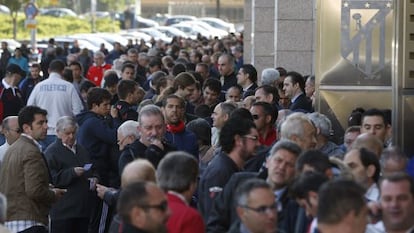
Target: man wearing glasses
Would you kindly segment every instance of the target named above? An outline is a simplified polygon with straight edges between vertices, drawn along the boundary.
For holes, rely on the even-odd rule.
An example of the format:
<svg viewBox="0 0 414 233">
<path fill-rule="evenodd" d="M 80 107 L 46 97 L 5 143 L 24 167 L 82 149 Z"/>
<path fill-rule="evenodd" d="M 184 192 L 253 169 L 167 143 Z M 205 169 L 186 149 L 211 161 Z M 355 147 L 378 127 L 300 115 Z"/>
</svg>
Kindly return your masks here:
<svg viewBox="0 0 414 233">
<path fill-rule="evenodd" d="M 20 137 L 20 131 L 18 123 L 18 117 L 16 116 L 8 116 L 3 120 L 2 125 L 2 132 L 5 137 L 6 141 L 3 145 L 0 146 L 0 164 L 3 159 L 4 155 L 5 154 L 7 149 Z"/>
<path fill-rule="evenodd" d="M 254 179 L 250 179 L 240 185 L 236 192 L 237 214 L 241 220 L 233 223 L 228 233 L 250 232 L 255 233 L 261 232 L 266 233 L 277 233 L 277 204 L 275 200 L 275 196 L 269 184 L 265 180 L 255 178 Z"/>
<path fill-rule="evenodd" d="M 125 187 L 121 192 L 118 202 L 118 212 L 124 224 L 121 233 L 134 232 L 161 233 L 167 233 L 166 223 L 171 213 L 169 209 L 165 193 L 152 182 L 136 182 Z"/>
</svg>

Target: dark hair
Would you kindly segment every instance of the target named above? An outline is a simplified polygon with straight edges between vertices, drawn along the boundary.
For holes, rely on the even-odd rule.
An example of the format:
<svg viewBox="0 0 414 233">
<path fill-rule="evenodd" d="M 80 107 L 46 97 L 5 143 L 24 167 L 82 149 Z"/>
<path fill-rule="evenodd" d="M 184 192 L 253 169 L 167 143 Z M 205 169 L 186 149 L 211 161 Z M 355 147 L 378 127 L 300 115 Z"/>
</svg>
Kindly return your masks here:
<svg viewBox="0 0 414 233">
<path fill-rule="evenodd" d="M 194 114 L 199 117 L 203 118 L 207 118 L 211 116 L 212 112 L 210 107 L 209 106 L 205 104 L 202 104 L 200 105 L 196 107 L 195 106 Z"/>
<path fill-rule="evenodd" d="M 360 133 L 361 131 L 361 126 L 359 125 L 355 125 L 348 127 L 345 132 L 345 134 L 350 133 L 356 132 Z"/>
<path fill-rule="evenodd" d="M 34 68 L 38 68 L 40 71 L 41 67 L 39 63 L 31 63 L 33 64 L 29 67 Z"/>
<path fill-rule="evenodd" d="M 190 62 L 186 64 L 185 67 L 187 72 L 190 72 L 195 71 L 195 64 L 194 63 L 190 63 Z"/>
<path fill-rule="evenodd" d="M 18 117 L 18 121 L 19 127 L 22 132 L 23 128 L 23 125 L 26 124 L 30 125 L 30 127 L 35 119 L 35 115 L 40 114 L 45 116 L 47 115 L 47 111 L 36 106 L 29 105 L 22 108 L 19 112 Z"/>
<path fill-rule="evenodd" d="M 179 74 L 174 78 L 174 83 L 173 85 L 175 90 L 177 90 L 180 88 L 184 88 L 188 86 L 192 85 L 196 83 L 196 80 L 192 74 L 188 72 L 184 72 Z"/>
<path fill-rule="evenodd" d="M 256 102 L 252 104 L 252 106 L 261 107 L 263 111 L 265 116 L 270 115 L 271 117 L 271 125 L 274 125 L 278 116 L 278 112 L 275 107 L 271 104 L 266 102 Z"/>
<path fill-rule="evenodd" d="M 117 85 L 119 81 L 119 78 L 117 74 L 115 73 L 117 72 L 109 72 L 104 75 L 104 85 L 105 89 L 107 87 L 111 87 Z"/>
<path fill-rule="evenodd" d="M 349 117 L 348 118 L 348 127 L 353 126 L 359 126 L 361 125 L 362 115 L 365 111 L 363 108 L 357 108 L 353 110 L 352 111 Z"/>
<path fill-rule="evenodd" d="M 72 66 L 77 66 L 81 69 L 79 70 L 83 70 L 83 68 L 80 62 L 76 61 L 74 61 L 70 63 L 69 66 L 69 67 Z"/>
<path fill-rule="evenodd" d="M 275 155 L 277 151 L 282 150 L 282 149 L 287 151 L 291 153 L 297 157 L 299 157 L 302 151 L 302 149 L 297 144 L 292 141 L 284 139 L 283 139 L 281 140 L 280 140 L 273 145 L 269 152 L 269 157 L 271 157 Z"/>
<path fill-rule="evenodd" d="M 412 196 L 414 196 L 414 179 L 408 174 L 404 172 L 396 172 L 389 175 L 383 176 L 380 181 L 380 192 L 381 190 L 381 186 L 384 181 L 392 182 L 392 183 L 396 182 L 407 181 L 410 185 L 409 189 Z"/>
<path fill-rule="evenodd" d="M 160 94 L 161 87 L 167 87 L 167 77 L 166 79 L 167 74 L 165 72 L 161 71 L 157 71 L 152 74 L 152 78 L 151 83 L 153 87 L 156 91 L 156 94 Z"/>
<path fill-rule="evenodd" d="M 365 189 L 354 181 L 350 180 L 336 179 L 323 184 L 318 193 L 318 199 L 323 201 L 325 203 L 330 203 L 328 204 L 322 204 L 318 205 L 317 216 L 319 223 L 324 224 L 336 224 L 340 222 L 344 218 L 352 211 L 354 211 L 355 215 L 359 215 L 361 211 L 366 205 L 364 196 L 365 192 Z"/>
<path fill-rule="evenodd" d="M 80 88 L 79 86 L 80 92 L 88 92 L 90 88 L 95 87 L 96 87 L 96 85 L 90 81 L 88 80 L 86 81 L 81 83 Z"/>
<path fill-rule="evenodd" d="M 94 87 L 90 89 L 87 94 L 87 106 L 89 110 L 91 110 L 93 106 L 93 104 L 99 105 L 105 101 L 107 100 L 111 100 L 112 97 L 108 90 L 107 90 L 103 88 L 95 87 Z"/>
<path fill-rule="evenodd" d="M 162 65 L 162 62 L 160 58 L 156 57 L 155 57 L 151 59 L 148 65 L 149 67 L 153 67 L 158 66 L 160 69 Z"/>
<path fill-rule="evenodd" d="M 227 153 L 231 152 L 235 145 L 235 141 L 234 137 L 237 135 L 242 136 L 249 134 L 252 128 L 256 128 L 255 124 L 251 121 L 247 119 L 241 118 L 230 118 L 230 119 L 226 121 L 221 131 L 220 132 L 219 138 L 219 142 L 222 147 L 222 150 Z"/>
<path fill-rule="evenodd" d="M 117 205 L 117 211 L 123 221 L 130 224 L 131 220 L 129 214 L 134 207 L 140 206 L 148 204 L 148 196 L 147 187 L 149 183 L 147 182 L 136 182 L 130 184 L 123 188 L 121 192 L 120 193 Z"/>
<path fill-rule="evenodd" d="M 317 193 L 319 189 L 322 185 L 323 184 L 328 181 L 328 177 L 322 173 L 309 171 L 299 175 L 293 182 L 290 188 L 291 193 L 294 199 L 295 198 L 304 199 L 308 199 L 308 192 L 312 191 Z"/>
<path fill-rule="evenodd" d="M 365 148 L 360 148 L 359 150 L 359 154 L 361 162 L 366 169 L 369 165 L 374 165 L 375 169 L 375 172 L 373 178 L 374 182 L 377 183 L 380 177 L 380 166 L 378 158 L 376 154 Z"/>
<path fill-rule="evenodd" d="M 63 61 L 56 59 L 50 62 L 52 63 L 49 64 L 49 68 L 50 72 L 56 72 L 61 73 L 64 69 L 66 65 L 65 64 Z"/>
<path fill-rule="evenodd" d="M 257 71 L 255 67 L 253 65 L 249 64 L 245 64 L 241 66 L 240 69 L 243 69 L 244 73 L 248 74 L 249 75 L 248 77 L 251 82 L 255 83 L 257 80 Z"/>
<path fill-rule="evenodd" d="M 266 94 L 267 95 L 271 95 L 269 94 L 273 95 L 273 103 L 277 103 L 278 102 L 280 98 L 279 96 L 278 89 L 276 87 L 269 85 L 263 85 L 256 88 L 255 92 L 260 89 L 262 89 Z"/>
<path fill-rule="evenodd" d="M 285 68 L 281 67 L 276 67 L 278 68 L 274 68 L 279 71 L 280 76 L 283 77 L 287 75 L 287 72 Z"/>
<path fill-rule="evenodd" d="M 186 126 L 188 130 L 192 131 L 197 137 L 198 141 L 199 139 L 203 145 L 211 146 L 211 127 L 209 123 L 204 119 L 200 118 L 188 122 Z"/>
<path fill-rule="evenodd" d="M 73 82 L 73 74 L 72 70 L 68 67 L 65 67 L 63 71 L 63 74 L 62 75 L 64 80 L 65 80 L 71 83 Z"/>
<path fill-rule="evenodd" d="M 362 125 L 362 121 L 363 123 L 365 117 L 377 116 L 382 118 L 384 125 L 385 126 L 387 126 L 387 121 L 385 115 L 383 111 L 375 108 L 374 108 L 366 110 L 362 115 L 361 122 Z"/>
<path fill-rule="evenodd" d="M 174 94 L 171 94 L 167 96 L 162 100 L 162 107 L 166 107 L 167 103 L 168 103 L 168 99 L 175 99 L 179 100 L 181 107 L 185 108 L 185 100 L 182 98 Z"/>
<path fill-rule="evenodd" d="M 216 79 L 208 78 L 210 79 L 205 80 L 203 87 L 203 89 L 204 91 L 207 87 L 212 91 L 216 93 L 221 93 L 221 90 L 222 86 L 220 81 Z"/>
<path fill-rule="evenodd" d="M 135 71 L 135 67 L 131 62 L 127 61 L 128 62 L 124 62 L 121 69 L 122 74 L 125 70 L 125 69 L 129 68 Z"/>
<path fill-rule="evenodd" d="M 229 118 L 241 118 L 246 119 L 252 121 L 254 121 L 253 117 L 250 112 L 250 111 L 245 108 L 236 108 L 236 109 L 232 111 Z"/>
<path fill-rule="evenodd" d="M 138 84 L 135 81 L 131 80 L 121 80 L 118 84 L 117 89 L 118 91 L 118 95 L 119 99 L 123 100 L 127 98 L 128 94 L 134 93 L 136 89 Z"/>
<path fill-rule="evenodd" d="M 175 64 L 172 69 L 172 73 L 174 77 L 181 73 L 185 72 L 186 70 L 186 69 L 185 65 L 184 65 L 180 63 L 176 64 Z"/>
<path fill-rule="evenodd" d="M 296 162 L 296 170 L 300 171 L 301 173 L 306 164 L 307 165 L 315 169 L 315 171 L 322 173 L 325 173 L 328 169 L 332 168 L 332 165 L 329 160 L 328 156 L 321 151 L 317 150 L 307 150 L 302 153 L 299 157 Z"/>
<path fill-rule="evenodd" d="M 292 85 L 298 84 L 302 92 L 304 92 L 305 85 L 305 81 L 303 77 L 300 73 L 293 71 L 286 73 L 286 77 L 291 77 Z"/>
<path fill-rule="evenodd" d="M 169 152 L 160 162 L 157 169 L 156 173 L 157 177 L 157 183 L 159 187 L 166 191 L 174 191 L 180 193 L 184 192 L 190 189 L 191 184 L 195 184 L 197 182 L 198 172 L 198 163 L 195 157 L 186 152 L 183 151 Z"/>
</svg>

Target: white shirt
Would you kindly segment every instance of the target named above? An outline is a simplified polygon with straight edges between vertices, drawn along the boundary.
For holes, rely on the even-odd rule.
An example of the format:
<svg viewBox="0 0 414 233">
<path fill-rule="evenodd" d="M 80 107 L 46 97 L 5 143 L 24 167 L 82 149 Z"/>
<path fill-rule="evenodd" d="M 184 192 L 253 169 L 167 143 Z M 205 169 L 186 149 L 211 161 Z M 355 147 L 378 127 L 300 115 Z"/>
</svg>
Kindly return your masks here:
<svg viewBox="0 0 414 233">
<path fill-rule="evenodd" d="M 0 162 L 2 161 L 5 154 L 7 150 L 10 146 L 7 142 L 7 139 L 6 142 L 2 145 L 0 147 Z"/>
<path fill-rule="evenodd" d="M 81 100 L 73 84 L 62 79 L 60 74 L 52 72 L 48 79 L 42 81 L 35 86 L 28 100 L 27 105 L 34 105 L 42 108 L 47 110 L 48 130 L 47 135 L 56 135 L 55 129 L 58 119 L 63 116 L 74 116 L 80 113 L 83 109 L 83 105 Z"/>
<path fill-rule="evenodd" d="M 373 183 L 366 192 L 365 194 L 365 198 L 370 201 L 378 201 L 379 199 L 379 191 L 378 187 L 376 183 Z"/>
</svg>

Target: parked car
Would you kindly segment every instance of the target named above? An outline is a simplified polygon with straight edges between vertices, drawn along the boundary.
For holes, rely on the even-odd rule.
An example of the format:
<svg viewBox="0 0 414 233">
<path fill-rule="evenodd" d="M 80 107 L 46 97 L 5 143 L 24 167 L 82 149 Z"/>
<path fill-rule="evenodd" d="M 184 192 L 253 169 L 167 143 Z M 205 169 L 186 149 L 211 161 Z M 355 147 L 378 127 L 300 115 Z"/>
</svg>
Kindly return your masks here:
<svg viewBox="0 0 414 233">
<path fill-rule="evenodd" d="M 155 28 L 159 31 L 160 31 L 165 34 L 169 37 L 179 36 L 184 38 L 188 37 L 187 34 L 180 30 L 176 28 L 169 26 L 160 26 Z"/>
<path fill-rule="evenodd" d="M 42 9 L 41 14 L 46 16 L 61 17 L 78 17 L 76 13 L 72 10 L 67 8 L 49 8 L 47 9 Z"/>
<path fill-rule="evenodd" d="M 0 4 L 0 14 L 10 14 L 10 10 L 7 6 L 3 5 Z"/>
<path fill-rule="evenodd" d="M 169 26 L 175 24 L 185 21 L 189 21 L 196 20 L 198 19 L 194 16 L 184 15 L 174 15 L 176 16 L 171 16 L 167 17 L 167 19 L 165 23 L 165 26 Z"/>
<path fill-rule="evenodd" d="M 141 28 L 143 29 L 138 29 L 138 31 L 145 33 L 149 35 L 155 39 L 156 40 L 161 40 L 165 42 L 170 43 L 172 41 L 172 37 L 169 37 L 163 33 L 159 31 L 155 28 Z"/>
<path fill-rule="evenodd" d="M 229 23 L 222 20 L 218 18 L 208 17 L 205 17 L 197 19 L 204 22 L 205 22 L 212 26 L 212 27 L 224 30 L 230 33 L 235 33 L 236 31 L 235 26 L 233 23 Z"/>
<path fill-rule="evenodd" d="M 200 28 L 202 27 L 195 25 L 191 25 L 182 23 L 178 23 L 180 24 L 175 24 L 170 26 L 180 30 L 187 34 L 187 36 L 191 38 L 192 39 L 196 39 L 198 34 L 202 34 L 200 35 L 207 38 L 211 38 L 211 34 L 203 28 Z"/>
</svg>

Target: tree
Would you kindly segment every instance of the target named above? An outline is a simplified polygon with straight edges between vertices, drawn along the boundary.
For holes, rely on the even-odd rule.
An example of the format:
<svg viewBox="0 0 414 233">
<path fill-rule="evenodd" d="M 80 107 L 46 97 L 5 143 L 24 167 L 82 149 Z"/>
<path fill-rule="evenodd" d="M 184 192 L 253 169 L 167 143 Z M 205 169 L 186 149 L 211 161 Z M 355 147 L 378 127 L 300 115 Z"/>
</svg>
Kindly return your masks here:
<svg viewBox="0 0 414 233">
<path fill-rule="evenodd" d="M 10 15 L 12 19 L 13 27 L 13 39 L 16 39 L 17 31 L 17 17 L 19 9 L 21 9 L 22 3 L 23 5 L 23 1 L 21 0 L 0 0 L 0 3 L 6 6 L 10 9 Z M 24 1 L 24 2 L 28 2 L 29 1 Z"/>
</svg>

